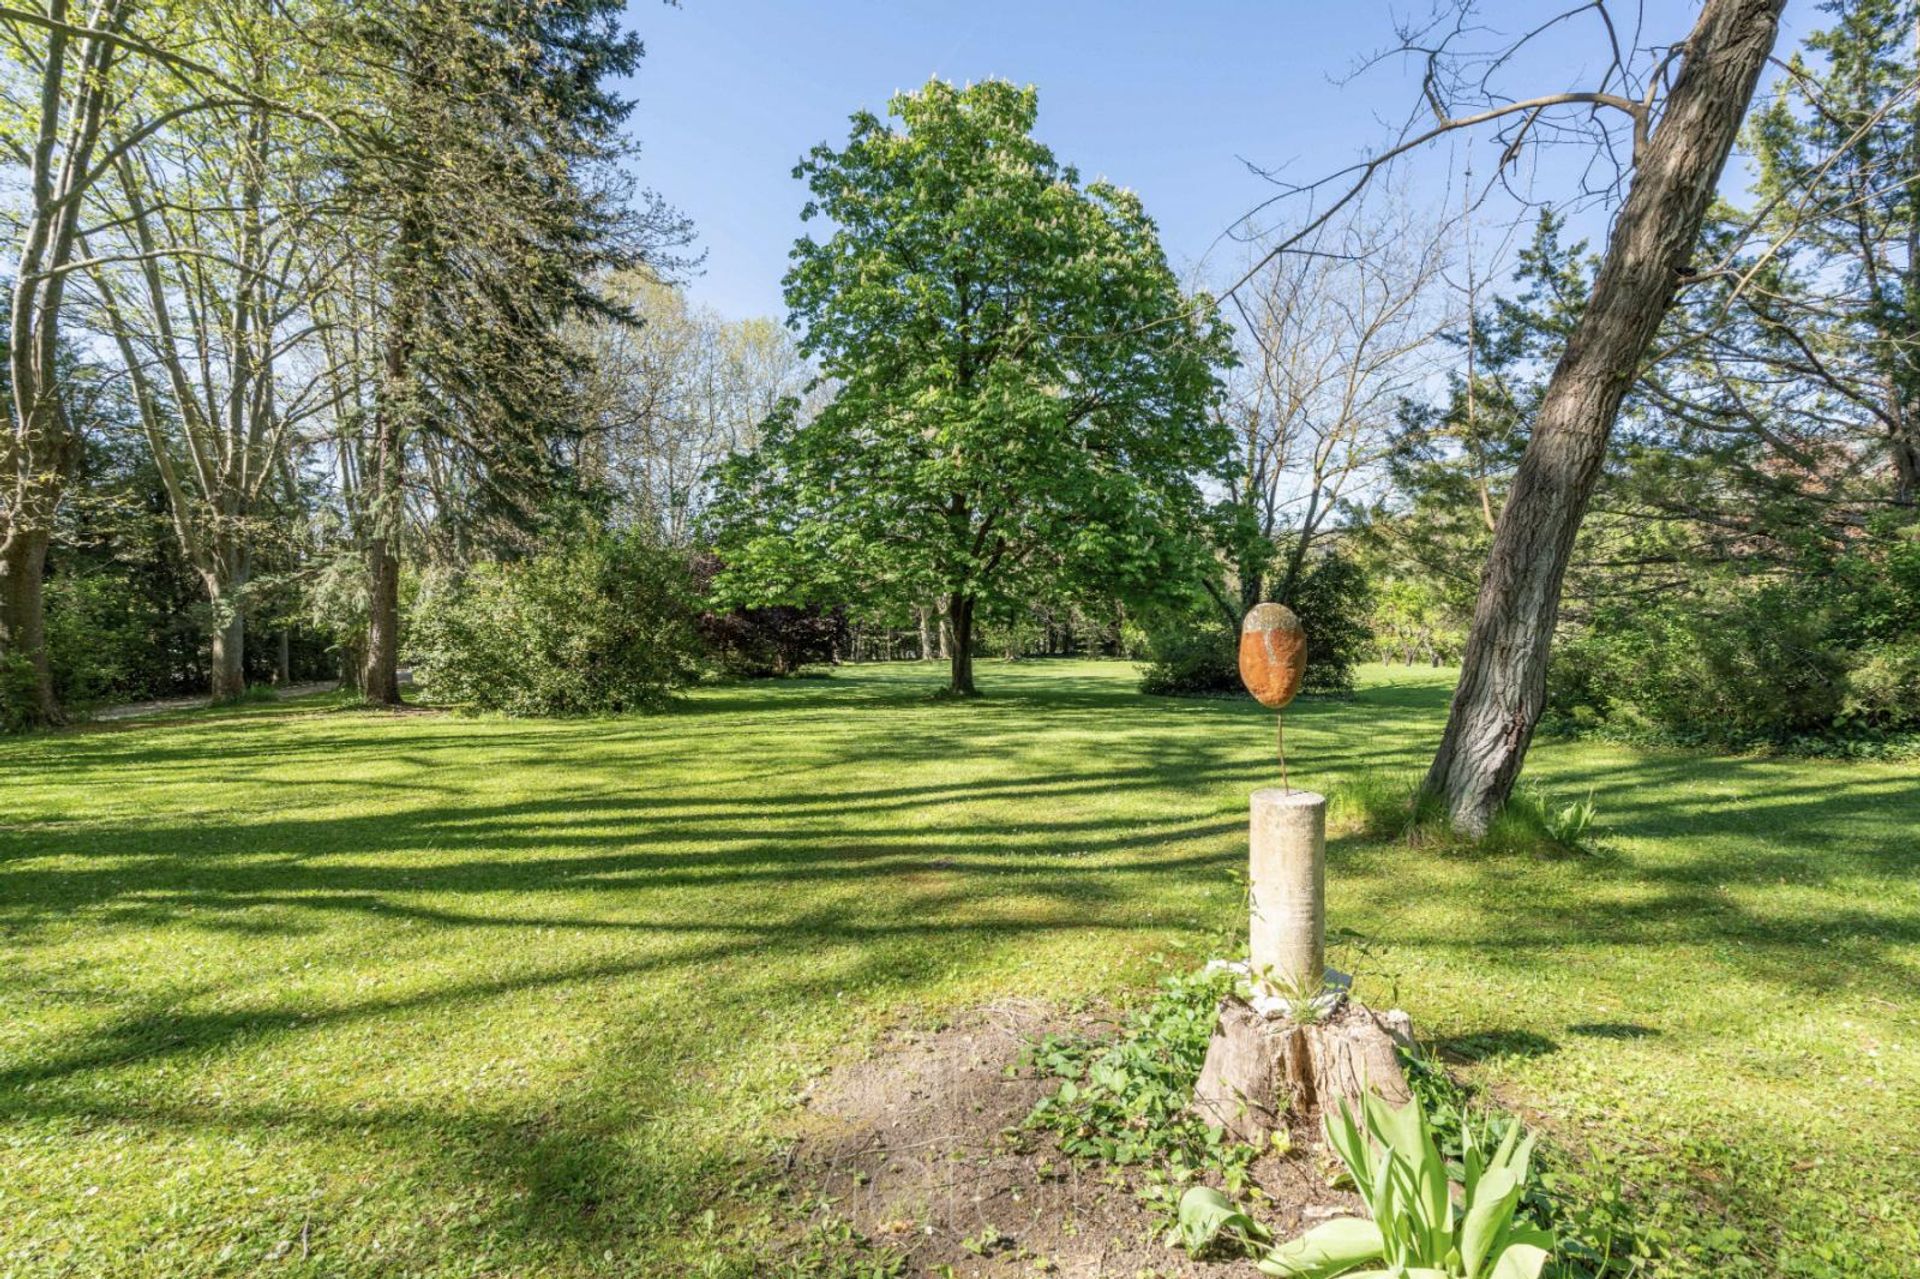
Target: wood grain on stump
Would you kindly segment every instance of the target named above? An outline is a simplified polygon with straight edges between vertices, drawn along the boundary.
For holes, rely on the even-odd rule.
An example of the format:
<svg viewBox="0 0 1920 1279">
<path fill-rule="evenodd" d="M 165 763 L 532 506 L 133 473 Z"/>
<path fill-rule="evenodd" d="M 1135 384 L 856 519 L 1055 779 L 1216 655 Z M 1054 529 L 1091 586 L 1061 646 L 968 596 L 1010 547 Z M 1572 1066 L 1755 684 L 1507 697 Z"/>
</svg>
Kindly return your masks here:
<svg viewBox="0 0 1920 1279">
<path fill-rule="evenodd" d="M 1340 1096 L 1357 1105 L 1364 1092 L 1373 1091 L 1392 1105 L 1401 1105 L 1411 1096 L 1396 1048 L 1411 1045 L 1411 1019 L 1396 1009 L 1379 1014 L 1348 1000 L 1323 1021 L 1305 1024 L 1263 1016 L 1236 995 L 1224 999 L 1191 1107 L 1207 1122 L 1256 1147 L 1267 1143 L 1274 1133 L 1288 1130 L 1290 1118 L 1307 1119 Z"/>
</svg>

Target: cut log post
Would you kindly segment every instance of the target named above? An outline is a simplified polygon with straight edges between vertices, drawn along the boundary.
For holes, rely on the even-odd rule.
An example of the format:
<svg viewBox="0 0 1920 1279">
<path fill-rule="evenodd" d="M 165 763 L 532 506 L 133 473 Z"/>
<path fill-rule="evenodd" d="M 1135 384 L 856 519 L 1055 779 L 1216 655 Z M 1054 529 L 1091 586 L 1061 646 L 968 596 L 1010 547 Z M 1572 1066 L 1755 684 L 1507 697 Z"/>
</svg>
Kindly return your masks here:
<svg viewBox="0 0 1920 1279">
<path fill-rule="evenodd" d="M 1255 997 L 1253 1003 L 1234 995 L 1223 1001 L 1192 1106 L 1207 1122 L 1257 1146 L 1341 1097 L 1355 1103 L 1369 1090 L 1398 1106 L 1411 1096 L 1396 1050 L 1411 1046 L 1411 1022 L 1403 1012 L 1376 1013 L 1347 999 L 1325 968 L 1325 798 L 1313 792 L 1269 788 L 1251 796 L 1249 972 Z"/>
<path fill-rule="evenodd" d="M 1252 793 L 1250 820 L 1250 957 L 1253 976 L 1268 992 L 1292 999 L 1309 999 L 1319 993 L 1325 980 L 1325 798 L 1315 792 L 1269 788 Z"/>
</svg>

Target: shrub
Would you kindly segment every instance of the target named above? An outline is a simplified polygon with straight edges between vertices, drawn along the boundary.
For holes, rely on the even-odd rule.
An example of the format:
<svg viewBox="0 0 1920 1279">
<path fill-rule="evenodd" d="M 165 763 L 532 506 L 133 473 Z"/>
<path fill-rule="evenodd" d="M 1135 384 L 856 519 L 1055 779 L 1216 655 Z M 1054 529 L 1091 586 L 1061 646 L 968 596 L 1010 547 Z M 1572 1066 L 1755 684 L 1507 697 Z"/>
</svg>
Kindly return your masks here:
<svg viewBox="0 0 1920 1279">
<path fill-rule="evenodd" d="M 1846 688 L 1835 722 L 1844 729 L 1898 732 L 1920 728 L 1920 638 L 1903 644 L 1889 642 L 1869 643 L 1853 655 Z"/>
<path fill-rule="evenodd" d="M 1167 696 L 1190 696 L 1241 691 L 1237 662 L 1237 636 L 1220 623 L 1200 624 L 1152 633 L 1148 642 L 1150 657 L 1139 687 L 1146 693 Z"/>
<path fill-rule="evenodd" d="M 1372 598 L 1364 572 L 1351 560 L 1334 553 L 1312 563 L 1302 575 L 1289 605 L 1299 617 L 1307 638 L 1307 662 L 1301 690 L 1310 693 L 1350 693 L 1354 686 L 1354 667 L 1364 658 L 1373 638 L 1366 622 Z M 1142 691 L 1158 695 L 1181 696 L 1238 693 L 1243 690 L 1238 671 L 1238 634 L 1212 612 L 1200 616 L 1176 615 L 1149 633 L 1147 644 L 1149 661 L 1141 682 Z"/>
<path fill-rule="evenodd" d="M 1559 719 L 1578 727 L 1602 725 L 1654 730 L 1678 738 L 1736 746 L 1920 729 L 1920 634 L 1856 640 L 1852 620 L 1820 584 L 1808 582 L 1761 589 L 1704 607 L 1690 599 L 1602 611 L 1586 626 L 1557 642 L 1550 664 L 1548 707 Z"/>
<path fill-rule="evenodd" d="M 1374 638 L 1367 620 L 1373 605 L 1372 590 L 1365 572 L 1350 557 L 1336 553 L 1325 556 L 1308 567 L 1296 587 L 1290 604 L 1301 620 L 1308 642 L 1307 664 L 1303 680 L 1303 691 L 1317 693 L 1350 693 L 1355 685 L 1354 669 L 1366 656 Z"/>
<path fill-rule="evenodd" d="M 36 694 L 36 675 L 30 659 L 21 652 L 0 653 L 0 733 L 14 734 L 26 731 L 35 723 L 33 712 Z"/>
<path fill-rule="evenodd" d="M 57 696 L 64 708 L 74 713 L 120 696 L 137 697 L 148 692 L 156 646 L 149 633 L 161 627 L 126 578 L 104 572 L 56 576 L 48 581 L 46 592 L 46 631 Z"/>
<path fill-rule="evenodd" d="M 807 665 L 834 662 L 848 631 L 844 609 L 776 605 L 763 607 L 739 607 L 722 610 L 710 606 L 698 616 L 698 634 L 708 653 L 728 674 L 751 678 L 787 676 Z M 692 569 L 694 588 L 705 597 L 724 564 L 714 555 L 697 556 Z"/>
<path fill-rule="evenodd" d="M 698 675 L 698 648 L 690 577 L 683 558 L 628 536 L 611 536 L 514 564 L 487 563 L 424 582 L 411 614 L 410 659 L 433 700 L 514 715 L 558 715 L 608 713 L 657 708 Z"/>
</svg>

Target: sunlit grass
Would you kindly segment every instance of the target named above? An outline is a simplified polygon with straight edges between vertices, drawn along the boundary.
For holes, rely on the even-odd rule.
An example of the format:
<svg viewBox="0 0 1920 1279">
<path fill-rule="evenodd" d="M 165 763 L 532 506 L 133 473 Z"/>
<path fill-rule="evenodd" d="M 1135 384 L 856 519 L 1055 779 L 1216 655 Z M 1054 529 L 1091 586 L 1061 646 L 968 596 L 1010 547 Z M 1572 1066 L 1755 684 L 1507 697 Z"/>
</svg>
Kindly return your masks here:
<svg viewBox="0 0 1920 1279">
<path fill-rule="evenodd" d="M 683 1274 L 692 1224 L 775 1158 L 804 1080 L 902 1016 L 933 1017 L 996 997 L 1127 997 L 1160 971 L 1222 951 L 1242 922 L 1245 792 L 1274 778 L 1270 716 L 1247 703 L 1145 699 L 1117 663 L 983 663 L 979 703 L 934 702 L 941 674 L 914 664 L 848 669 L 830 679 L 704 690 L 664 717 L 537 723 L 348 711 L 300 701 L 4 744 L 0 833 L 0 1274 Z M 1553 801 L 1595 797 L 1601 842 L 1593 855 L 1479 854 L 1409 842 L 1362 820 L 1336 827 L 1330 887 L 1334 923 L 1367 939 L 1345 957 L 1377 1003 L 1396 996 L 1422 1031 L 1586 1158 L 1619 1166 L 1651 1211 L 1714 1226 L 1698 1264 L 1719 1274 L 1880 1274 L 1920 1253 L 1920 851 L 1920 783 L 1911 764 L 1842 765 L 1649 753 L 1621 746 L 1542 742 L 1528 774 Z M 1445 716 L 1446 673 L 1373 668 L 1354 701 L 1297 703 L 1286 722 L 1295 785 L 1417 776 Z"/>
</svg>

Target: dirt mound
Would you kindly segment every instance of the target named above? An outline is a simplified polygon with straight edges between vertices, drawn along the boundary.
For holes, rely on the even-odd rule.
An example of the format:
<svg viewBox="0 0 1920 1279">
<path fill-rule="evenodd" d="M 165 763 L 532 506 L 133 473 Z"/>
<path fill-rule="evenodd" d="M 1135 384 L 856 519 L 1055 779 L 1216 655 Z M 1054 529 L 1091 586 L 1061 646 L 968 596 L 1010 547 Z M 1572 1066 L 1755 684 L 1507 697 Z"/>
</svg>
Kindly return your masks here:
<svg viewBox="0 0 1920 1279">
<path fill-rule="evenodd" d="M 830 1211 L 849 1221 L 875 1245 L 907 1254 L 909 1274 L 928 1276 L 1057 1276 L 1108 1279 L 1254 1274 L 1249 1262 L 1196 1263 L 1158 1239 L 1135 1193 L 1135 1171 L 1081 1165 L 1061 1155 L 1050 1136 L 1020 1127 L 1033 1106 L 1055 1083 L 1017 1067 L 1022 1046 L 1047 1033 L 1082 1033 L 1103 1028 L 1097 1018 L 1063 1016 L 1038 1006 L 1006 1004 L 975 1010 L 938 1031 L 896 1030 L 868 1056 L 822 1077 L 806 1099 L 812 1119 L 792 1161 L 795 1178 L 832 1202 Z M 1311 1155 L 1264 1159 L 1255 1167 L 1256 1181 L 1274 1199 L 1257 1214 L 1281 1236 L 1308 1221 L 1358 1202 L 1328 1189 Z"/>
</svg>

